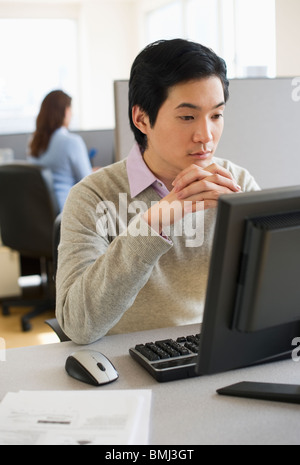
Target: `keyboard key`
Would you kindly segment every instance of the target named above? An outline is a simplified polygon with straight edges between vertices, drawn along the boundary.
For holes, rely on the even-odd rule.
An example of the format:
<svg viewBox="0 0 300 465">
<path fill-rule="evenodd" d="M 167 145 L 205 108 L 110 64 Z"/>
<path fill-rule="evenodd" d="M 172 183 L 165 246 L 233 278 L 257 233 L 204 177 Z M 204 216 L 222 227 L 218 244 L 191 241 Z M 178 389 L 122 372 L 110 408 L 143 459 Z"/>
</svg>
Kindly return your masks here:
<svg viewBox="0 0 300 465">
<path fill-rule="evenodd" d="M 138 352 L 145 356 L 149 361 L 155 361 L 160 360 L 160 357 L 152 351 L 146 347 L 142 344 L 138 345 L 136 345 L 135 348 Z"/>
<path fill-rule="evenodd" d="M 141 354 L 145 357 L 151 362 L 156 361 L 161 361 L 172 358 L 178 358 L 198 353 L 199 341 L 200 335 L 192 335 L 185 337 L 179 337 L 176 341 L 172 339 L 167 339 L 154 342 L 149 342 L 145 344 L 140 344 L 136 345 L 135 349 Z"/>
<path fill-rule="evenodd" d="M 159 381 L 168 381 L 172 379 L 181 379 L 181 378 L 197 376 L 195 369 L 200 339 L 200 334 L 183 337 L 179 337 L 175 340 L 171 339 L 166 339 L 154 342 L 148 342 L 144 344 L 139 344 L 129 351 L 133 358 L 136 360 Z"/>
<path fill-rule="evenodd" d="M 153 343 L 147 343 L 145 346 L 159 356 L 160 359 L 165 359 L 170 358 L 170 355 L 165 351 L 161 348 L 155 344 Z"/>
<path fill-rule="evenodd" d="M 179 355 L 189 355 L 189 350 L 176 341 L 172 340 L 171 339 L 169 343 L 171 347 L 179 353 Z"/>
<path fill-rule="evenodd" d="M 197 336 L 191 335 L 186 337 L 187 341 L 197 345 L 198 343 L 199 345 L 199 338 Z"/>
<path fill-rule="evenodd" d="M 156 343 L 155 344 L 170 355 L 171 357 L 175 357 L 180 356 L 180 353 L 172 347 L 172 341 L 170 340 L 165 340 L 161 341 L 156 341 Z"/>
<path fill-rule="evenodd" d="M 199 349 L 199 348 L 198 344 L 195 344 L 191 342 L 186 342 L 185 345 L 186 348 L 192 352 L 197 354 Z"/>
</svg>

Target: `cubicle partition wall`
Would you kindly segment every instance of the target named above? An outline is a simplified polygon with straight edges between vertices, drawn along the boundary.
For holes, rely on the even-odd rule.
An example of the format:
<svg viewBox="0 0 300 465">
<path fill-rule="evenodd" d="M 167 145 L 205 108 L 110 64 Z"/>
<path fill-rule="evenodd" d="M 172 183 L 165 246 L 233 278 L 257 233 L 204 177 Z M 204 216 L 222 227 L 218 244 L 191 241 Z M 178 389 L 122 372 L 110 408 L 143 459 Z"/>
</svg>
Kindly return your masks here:
<svg viewBox="0 0 300 465">
<path fill-rule="evenodd" d="M 255 177 L 262 188 L 267 188 L 300 184 L 300 101 L 296 97 L 295 81 L 291 78 L 282 78 L 278 79 L 236 79 L 230 80 L 230 96 L 225 113 L 225 129 L 217 152 L 217 156 L 228 159 L 248 169 Z M 133 135 L 130 129 L 128 119 L 128 81 L 115 81 L 115 90 L 116 127 L 115 132 L 116 161 L 126 157 L 133 143 Z"/>
<path fill-rule="evenodd" d="M 114 129 L 108 129 L 106 130 L 74 131 L 74 132 L 80 135 L 84 140 L 89 152 L 94 154 L 92 161 L 93 166 L 107 166 L 115 161 L 114 134 Z M 22 134 L 12 134 L 0 135 L 0 149 L 11 149 L 16 160 L 25 160 L 31 134 L 26 133 Z"/>
<path fill-rule="evenodd" d="M 115 157 L 117 161 L 121 160 L 127 156 L 134 142 L 134 137 L 130 127 L 129 121 L 128 104 L 128 80 L 119 80 L 114 82 L 115 113 Z"/>
<path fill-rule="evenodd" d="M 230 96 L 225 113 L 225 129 L 217 153 L 219 157 L 226 158 L 248 169 L 255 177 L 262 188 L 277 187 L 300 184 L 300 100 L 297 96 L 297 80 L 290 78 L 280 78 L 276 79 L 236 79 L 230 80 Z M 115 98 L 115 130 L 76 131 L 85 141 L 89 151 L 95 149 L 96 153 L 93 163 L 94 166 L 106 166 L 127 156 L 132 146 L 134 139 L 129 125 L 128 110 L 128 80 L 114 82 Z M 16 159 L 25 159 L 30 134 L 0 135 L 0 148 L 12 148 Z"/>
</svg>

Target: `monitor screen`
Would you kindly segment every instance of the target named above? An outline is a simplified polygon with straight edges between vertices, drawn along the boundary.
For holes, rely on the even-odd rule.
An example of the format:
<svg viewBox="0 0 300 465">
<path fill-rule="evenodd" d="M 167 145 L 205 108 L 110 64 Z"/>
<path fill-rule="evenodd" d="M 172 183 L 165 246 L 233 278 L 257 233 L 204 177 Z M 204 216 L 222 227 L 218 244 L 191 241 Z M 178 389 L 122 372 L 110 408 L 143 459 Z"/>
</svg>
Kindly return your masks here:
<svg viewBox="0 0 300 465">
<path fill-rule="evenodd" d="M 219 202 L 216 226 L 208 282 L 197 369 L 198 375 L 214 373 L 290 357 L 293 349 L 292 340 L 300 335 L 300 186 L 221 196 Z"/>
</svg>

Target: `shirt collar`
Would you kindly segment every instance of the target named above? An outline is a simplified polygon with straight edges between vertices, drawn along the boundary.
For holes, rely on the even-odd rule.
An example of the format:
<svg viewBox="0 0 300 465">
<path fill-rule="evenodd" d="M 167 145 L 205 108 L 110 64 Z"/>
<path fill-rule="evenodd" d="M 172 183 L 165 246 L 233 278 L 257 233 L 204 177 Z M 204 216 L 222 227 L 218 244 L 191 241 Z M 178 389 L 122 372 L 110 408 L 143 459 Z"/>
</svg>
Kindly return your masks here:
<svg viewBox="0 0 300 465">
<path fill-rule="evenodd" d="M 127 173 L 130 187 L 131 197 L 134 198 L 146 189 L 151 186 L 154 188 L 154 189 L 162 198 L 168 194 L 169 192 L 162 182 L 153 174 L 144 161 L 141 152 L 137 143 L 135 143 L 130 152 L 127 159 Z"/>
</svg>

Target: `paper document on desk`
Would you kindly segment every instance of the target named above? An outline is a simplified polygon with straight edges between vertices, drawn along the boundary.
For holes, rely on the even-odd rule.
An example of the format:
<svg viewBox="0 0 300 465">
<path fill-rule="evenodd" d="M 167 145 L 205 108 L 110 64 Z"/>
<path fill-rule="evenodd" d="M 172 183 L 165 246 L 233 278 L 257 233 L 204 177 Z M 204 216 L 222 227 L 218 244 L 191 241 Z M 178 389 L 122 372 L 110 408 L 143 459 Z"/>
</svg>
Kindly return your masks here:
<svg viewBox="0 0 300 465">
<path fill-rule="evenodd" d="M 141 445 L 148 444 L 151 401 L 151 390 L 120 390 L 99 392 L 87 390 L 85 391 L 45 391 L 41 392 L 27 391 L 7 394 L 0 406 L 0 445 L 130 445 Z"/>
</svg>

